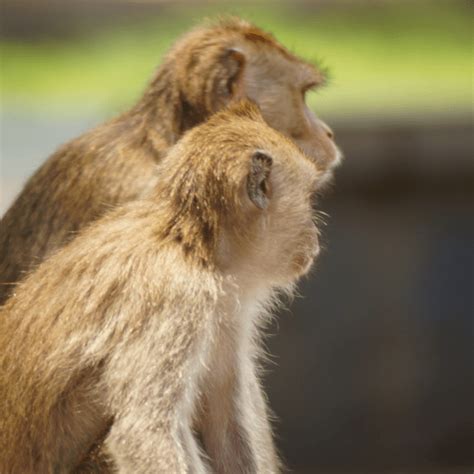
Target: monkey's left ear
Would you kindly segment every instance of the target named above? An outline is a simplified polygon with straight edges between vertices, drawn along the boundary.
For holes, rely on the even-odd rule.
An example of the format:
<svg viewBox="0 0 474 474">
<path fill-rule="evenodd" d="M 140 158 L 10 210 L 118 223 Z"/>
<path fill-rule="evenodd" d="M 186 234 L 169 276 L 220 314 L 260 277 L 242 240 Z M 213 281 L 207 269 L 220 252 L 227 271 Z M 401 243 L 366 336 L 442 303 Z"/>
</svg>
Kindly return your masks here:
<svg viewBox="0 0 474 474">
<path fill-rule="evenodd" d="M 263 210 L 267 208 L 268 206 L 271 193 L 270 181 L 269 179 L 273 161 L 271 157 L 263 152 L 257 151 L 252 156 L 250 170 L 247 180 L 247 192 L 250 199 L 256 207 Z"/>
<path fill-rule="evenodd" d="M 243 76 L 246 60 L 243 52 L 235 48 L 230 48 L 226 50 L 222 59 L 222 65 L 224 69 L 224 76 L 220 80 L 220 86 L 218 89 L 219 99 L 225 104 L 234 99 L 241 99 L 245 97 L 245 93 L 243 81 Z"/>
</svg>

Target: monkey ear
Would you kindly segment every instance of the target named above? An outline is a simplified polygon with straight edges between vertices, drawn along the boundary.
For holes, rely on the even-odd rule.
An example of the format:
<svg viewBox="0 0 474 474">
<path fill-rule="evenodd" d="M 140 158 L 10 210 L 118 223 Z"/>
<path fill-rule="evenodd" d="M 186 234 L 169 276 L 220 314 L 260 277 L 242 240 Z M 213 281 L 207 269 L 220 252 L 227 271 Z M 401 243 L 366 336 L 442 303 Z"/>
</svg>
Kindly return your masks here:
<svg viewBox="0 0 474 474">
<path fill-rule="evenodd" d="M 273 161 L 271 157 L 263 152 L 257 151 L 252 156 L 250 170 L 247 180 L 247 192 L 250 199 L 256 207 L 263 210 L 268 207 L 271 192 L 270 181 L 269 179 Z"/>
<path fill-rule="evenodd" d="M 245 92 L 243 82 L 243 72 L 245 67 L 246 59 L 242 51 L 236 48 L 230 48 L 225 51 L 222 61 L 222 66 L 224 67 L 225 77 L 221 78 L 222 81 L 219 88 L 218 93 L 221 99 L 225 104 L 232 100 L 245 98 Z"/>
</svg>

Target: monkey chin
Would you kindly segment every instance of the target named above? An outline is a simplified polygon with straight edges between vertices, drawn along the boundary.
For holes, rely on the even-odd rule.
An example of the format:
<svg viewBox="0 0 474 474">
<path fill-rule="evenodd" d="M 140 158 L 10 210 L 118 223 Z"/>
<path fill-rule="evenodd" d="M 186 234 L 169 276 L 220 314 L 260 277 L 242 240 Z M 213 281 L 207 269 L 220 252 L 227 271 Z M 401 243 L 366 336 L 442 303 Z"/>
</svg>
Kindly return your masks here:
<svg viewBox="0 0 474 474">
<path fill-rule="evenodd" d="M 336 145 L 332 144 L 330 152 L 328 153 L 322 150 L 317 150 L 315 151 L 304 144 L 296 142 L 300 150 L 304 152 L 311 160 L 316 162 L 319 173 L 317 192 L 315 192 L 315 196 L 323 196 L 328 191 L 332 190 L 335 180 L 335 171 L 343 163 L 344 156 L 341 151 Z"/>
<path fill-rule="evenodd" d="M 331 190 L 333 188 L 335 180 L 334 172 L 334 168 L 330 168 L 323 173 L 319 179 L 318 184 L 317 196 L 322 196 L 326 194 L 326 192 Z"/>
<path fill-rule="evenodd" d="M 297 253 L 293 259 L 292 264 L 292 270 L 294 273 L 296 280 L 306 275 L 310 270 L 317 258 L 320 252 L 319 239 L 315 236 L 311 247 L 307 248 L 303 251 Z"/>
<path fill-rule="evenodd" d="M 335 170 L 343 163 L 344 156 L 339 148 L 334 144 L 334 157 L 331 161 L 331 165 L 325 169 L 322 173 L 318 183 L 318 192 L 323 194 L 329 189 L 331 189 L 334 183 Z"/>
</svg>

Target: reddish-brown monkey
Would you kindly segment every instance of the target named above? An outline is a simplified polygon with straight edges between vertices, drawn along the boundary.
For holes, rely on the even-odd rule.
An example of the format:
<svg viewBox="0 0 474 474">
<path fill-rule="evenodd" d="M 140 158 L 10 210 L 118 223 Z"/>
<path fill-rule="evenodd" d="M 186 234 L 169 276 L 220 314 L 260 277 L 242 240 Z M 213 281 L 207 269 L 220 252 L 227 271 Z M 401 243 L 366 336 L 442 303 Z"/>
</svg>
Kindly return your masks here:
<svg viewBox="0 0 474 474">
<path fill-rule="evenodd" d="M 155 167 L 168 149 L 187 130 L 200 123 L 232 100 L 248 97 L 259 105 L 268 124 L 294 139 L 328 176 L 340 157 L 332 138 L 332 133 L 324 123 L 314 117 L 305 104 L 304 93 L 308 88 L 315 87 L 324 81 L 322 74 L 314 67 L 290 53 L 269 34 L 240 19 L 229 19 L 190 32 L 172 47 L 144 94 L 134 107 L 117 118 L 90 131 L 61 147 L 32 177 L 0 223 L 0 303 L 5 300 L 23 274 L 73 237 L 76 232 L 114 206 L 138 198 L 154 186 L 156 179 Z"/>
</svg>

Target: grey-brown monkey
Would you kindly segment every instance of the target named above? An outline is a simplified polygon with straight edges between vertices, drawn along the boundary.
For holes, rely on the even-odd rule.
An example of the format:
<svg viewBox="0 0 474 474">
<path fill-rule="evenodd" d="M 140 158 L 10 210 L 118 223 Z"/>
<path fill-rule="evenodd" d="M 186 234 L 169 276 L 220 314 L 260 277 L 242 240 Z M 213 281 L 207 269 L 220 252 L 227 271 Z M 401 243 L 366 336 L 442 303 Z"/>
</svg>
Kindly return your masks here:
<svg viewBox="0 0 474 474">
<path fill-rule="evenodd" d="M 75 472 L 97 448 L 108 455 L 108 469 L 123 473 L 276 473 L 279 468 L 265 402 L 258 379 L 258 361 L 261 331 L 278 291 L 290 291 L 299 277 L 307 272 L 320 248 L 310 199 L 325 174 L 288 139 L 265 124 L 256 106 L 246 101 L 236 103 L 187 133 L 158 165 L 158 182 L 144 198 L 122 205 L 83 230 L 77 237 L 42 263 L 21 282 L 0 313 L 0 472 L 16 474 Z"/>
</svg>

